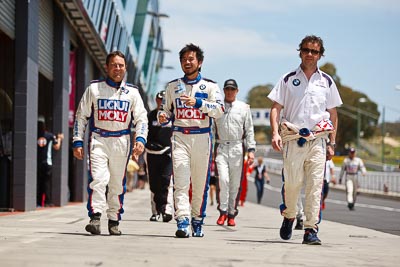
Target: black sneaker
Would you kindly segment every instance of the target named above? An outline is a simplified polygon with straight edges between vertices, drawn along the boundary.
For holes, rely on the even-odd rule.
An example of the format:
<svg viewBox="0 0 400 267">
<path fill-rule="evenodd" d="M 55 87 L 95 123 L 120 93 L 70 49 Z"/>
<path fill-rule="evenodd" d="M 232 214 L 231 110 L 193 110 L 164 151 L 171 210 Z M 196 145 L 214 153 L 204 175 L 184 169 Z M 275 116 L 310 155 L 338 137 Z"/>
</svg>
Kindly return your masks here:
<svg viewBox="0 0 400 267">
<path fill-rule="evenodd" d="M 280 237 L 284 240 L 288 240 L 291 238 L 292 234 L 293 224 L 295 219 L 294 218 L 288 219 L 289 218 L 284 218 L 282 225 L 280 229 Z"/>
<path fill-rule="evenodd" d="M 108 222 L 108 226 L 109 234 L 112 235 L 116 235 L 118 236 L 122 234 L 120 230 L 118 229 L 119 223 L 118 221 L 109 220 Z"/>
<path fill-rule="evenodd" d="M 170 214 L 164 214 L 162 215 L 163 219 L 163 222 L 168 222 L 172 220 L 172 215 Z"/>
<path fill-rule="evenodd" d="M 321 245 L 321 241 L 317 236 L 317 231 L 313 230 L 315 229 L 308 228 L 306 230 L 305 228 L 305 233 L 304 235 L 302 244 L 315 245 Z"/>
<path fill-rule="evenodd" d="M 301 219 L 297 219 L 296 222 L 295 228 L 293 229 L 298 230 L 303 230 L 303 220 Z"/>
<path fill-rule="evenodd" d="M 354 203 L 348 203 L 348 206 L 349 210 L 353 211 L 354 209 Z"/>
<path fill-rule="evenodd" d="M 94 235 L 100 235 L 101 233 L 101 225 L 100 221 L 101 215 L 100 213 L 95 213 L 97 214 L 92 215 L 89 224 L 86 225 L 85 230 L 90 233 Z"/>
<path fill-rule="evenodd" d="M 160 216 L 157 214 L 153 214 L 150 218 L 149 220 L 152 221 L 158 221 L 158 220 Z"/>
</svg>

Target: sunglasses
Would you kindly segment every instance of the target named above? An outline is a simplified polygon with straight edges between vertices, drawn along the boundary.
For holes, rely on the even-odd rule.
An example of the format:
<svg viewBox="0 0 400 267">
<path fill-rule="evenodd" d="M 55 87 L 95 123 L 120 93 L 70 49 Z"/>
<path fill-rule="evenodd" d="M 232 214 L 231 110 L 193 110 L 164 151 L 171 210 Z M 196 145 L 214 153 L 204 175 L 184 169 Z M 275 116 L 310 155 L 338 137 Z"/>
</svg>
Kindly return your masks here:
<svg viewBox="0 0 400 267">
<path fill-rule="evenodd" d="M 306 48 L 301 48 L 300 51 L 305 54 L 309 54 L 310 53 L 315 56 L 318 55 L 319 55 L 320 51 L 312 49 Z"/>
</svg>

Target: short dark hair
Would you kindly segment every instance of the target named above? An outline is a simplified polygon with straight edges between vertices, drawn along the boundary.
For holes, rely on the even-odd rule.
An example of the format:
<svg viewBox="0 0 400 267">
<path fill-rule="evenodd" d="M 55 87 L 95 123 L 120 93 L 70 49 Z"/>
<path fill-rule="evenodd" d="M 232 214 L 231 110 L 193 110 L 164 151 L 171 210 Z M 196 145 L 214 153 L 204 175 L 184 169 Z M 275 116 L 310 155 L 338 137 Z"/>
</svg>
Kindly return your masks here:
<svg viewBox="0 0 400 267">
<path fill-rule="evenodd" d="M 114 51 L 112 52 L 111 52 L 107 55 L 106 60 L 106 65 L 108 66 L 109 63 L 111 59 L 112 58 L 116 56 L 122 57 L 124 60 L 125 66 L 126 64 L 126 59 L 124 54 L 120 51 Z"/>
<path fill-rule="evenodd" d="M 300 51 L 304 44 L 311 42 L 312 43 L 318 43 L 320 46 L 320 56 L 324 56 L 325 49 L 323 44 L 323 40 L 319 37 L 314 35 L 309 35 L 305 37 L 304 37 L 300 44 L 299 43 L 299 47 L 298 51 Z"/>
<path fill-rule="evenodd" d="M 179 55 L 180 62 L 182 60 L 183 56 L 186 52 L 191 51 L 196 52 L 196 57 L 199 62 L 203 62 L 204 58 L 204 53 L 202 49 L 198 46 L 192 43 L 188 44 L 180 50 Z"/>
</svg>

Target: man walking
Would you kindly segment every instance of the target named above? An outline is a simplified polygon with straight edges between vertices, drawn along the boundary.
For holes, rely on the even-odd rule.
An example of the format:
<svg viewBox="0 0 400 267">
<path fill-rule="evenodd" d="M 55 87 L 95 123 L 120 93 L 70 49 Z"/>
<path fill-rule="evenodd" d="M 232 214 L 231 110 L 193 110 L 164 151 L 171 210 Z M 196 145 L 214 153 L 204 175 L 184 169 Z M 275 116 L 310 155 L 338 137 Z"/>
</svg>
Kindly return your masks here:
<svg viewBox="0 0 400 267">
<path fill-rule="evenodd" d="M 311 35 L 304 38 L 299 45 L 300 66 L 294 71 L 284 75 L 268 96 L 273 102 L 270 118 L 272 134 L 272 147 L 277 151 L 283 151 L 284 170 L 283 177 L 284 182 L 282 190 L 283 203 L 281 207 L 281 213 L 284 218 L 280 231 L 281 238 L 287 240 L 291 238 L 293 225 L 296 216 L 298 196 L 305 179 L 305 213 L 306 219 L 304 223 L 305 233 L 303 239 L 303 244 L 322 244 L 317 236 L 320 217 L 320 205 L 326 157 L 326 145 L 335 146 L 335 141 L 337 125 L 337 114 L 336 107 L 342 104 L 337 88 L 332 78 L 318 68 L 317 63 L 324 54 L 325 49 L 321 38 Z"/>
<path fill-rule="evenodd" d="M 356 200 L 358 185 L 358 174 L 361 170 L 361 172 L 364 177 L 366 173 L 366 169 L 362 160 L 358 157 L 356 157 L 356 152 L 355 148 L 350 148 L 349 152 L 348 157 L 345 158 L 341 168 L 339 179 L 339 184 L 341 184 L 343 176 L 345 176 L 346 193 L 346 197 L 348 204 L 349 210 L 354 210 L 354 207 Z"/>
<path fill-rule="evenodd" d="M 147 114 L 137 87 L 123 82 L 126 71 L 126 62 L 124 54 L 119 51 L 114 51 L 107 56 L 106 63 L 107 79 L 93 81 L 84 93 L 77 109 L 74 127 L 73 144 L 73 154 L 78 159 L 83 160 L 84 156 L 83 145 L 85 127 L 89 124 L 89 146 L 88 156 L 89 162 L 88 201 L 87 206 L 90 222 L 85 229 L 92 234 L 97 235 L 101 234 L 100 219 L 103 211 L 107 205 L 108 229 L 110 235 L 121 235 L 118 226 L 124 211 L 123 206 L 124 195 L 126 191 L 126 167 L 132 151 L 131 139 L 132 139 L 131 127 L 135 126 L 136 141 L 133 147 L 133 156 L 136 160 L 143 151 L 147 136 Z"/>
<path fill-rule="evenodd" d="M 224 113 L 224 108 L 218 85 L 211 80 L 202 77 L 200 72 L 204 58 L 203 51 L 199 46 L 192 44 L 187 44 L 179 53 L 180 62 L 184 77 L 172 81 L 167 85 L 165 98 L 163 102 L 162 110 L 158 114 L 158 121 L 163 125 L 173 120 L 172 147 L 172 154 L 174 181 L 174 201 L 176 210 L 175 215 L 177 226 L 176 236 L 181 238 L 189 237 L 189 223 L 192 227 L 192 237 L 204 237 L 202 228 L 207 204 L 207 193 L 209 188 L 210 170 L 212 155 L 211 129 L 212 119 L 220 117 Z M 189 193 L 190 185 L 192 190 L 192 197 L 189 201 Z"/>
<path fill-rule="evenodd" d="M 224 99 L 225 111 L 222 117 L 215 120 L 216 156 L 215 160 L 219 177 L 218 187 L 217 188 L 219 201 L 218 208 L 220 215 L 217 221 L 217 225 L 223 225 L 227 219 L 228 226 L 236 226 L 235 218 L 238 213 L 238 205 L 240 194 L 240 188 L 243 170 L 243 162 L 246 150 L 248 153 L 248 163 L 250 166 L 254 162 L 256 143 L 254 139 L 254 131 L 250 106 L 243 102 L 236 99 L 239 89 L 237 83 L 234 79 L 227 79 L 224 84 Z"/>
<path fill-rule="evenodd" d="M 148 138 L 146 145 L 146 149 L 145 158 L 146 158 L 148 174 L 150 189 L 152 193 L 151 196 L 155 204 L 155 208 L 156 212 L 152 215 L 151 220 L 157 220 L 158 215 L 162 215 L 163 222 L 168 222 L 172 220 L 172 213 L 168 209 L 168 201 L 169 189 L 172 173 L 171 144 L 171 125 L 167 125 L 163 127 L 157 122 L 157 114 L 161 106 L 165 91 L 157 92 L 156 99 L 157 107 L 148 114 L 149 127 Z"/>
</svg>

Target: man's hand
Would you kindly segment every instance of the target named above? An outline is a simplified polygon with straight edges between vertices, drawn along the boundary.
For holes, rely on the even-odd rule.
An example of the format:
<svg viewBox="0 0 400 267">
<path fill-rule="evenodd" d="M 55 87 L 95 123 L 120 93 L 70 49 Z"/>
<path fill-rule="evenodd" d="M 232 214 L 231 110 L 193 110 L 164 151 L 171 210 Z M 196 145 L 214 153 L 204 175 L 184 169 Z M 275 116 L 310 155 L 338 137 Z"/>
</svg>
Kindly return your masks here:
<svg viewBox="0 0 400 267">
<path fill-rule="evenodd" d="M 167 123 L 169 119 L 166 113 L 162 112 L 161 111 L 158 115 L 158 120 L 160 124 L 162 124 Z"/>
<path fill-rule="evenodd" d="M 74 157 L 80 160 L 83 160 L 84 152 L 83 153 L 83 149 L 82 147 L 78 147 L 73 149 L 73 153 Z"/>
<path fill-rule="evenodd" d="M 180 100 L 187 106 L 194 106 L 196 103 L 196 98 L 185 95 L 181 95 L 183 96 L 180 96 Z"/>
<path fill-rule="evenodd" d="M 271 141 L 272 146 L 275 151 L 282 151 L 282 140 L 280 135 L 278 134 L 274 134 L 272 137 L 272 143 Z"/>
<path fill-rule="evenodd" d="M 253 164 L 254 162 L 255 157 L 254 152 L 248 152 L 248 166 Z"/>
<path fill-rule="evenodd" d="M 58 133 L 57 136 L 58 139 L 63 140 L 64 138 L 64 134 L 62 133 Z"/>
<path fill-rule="evenodd" d="M 132 155 L 132 159 L 136 161 L 138 161 L 139 156 L 143 153 L 144 149 L 144 144 L 141 142 L 135 142 Z"/>
</svg>

